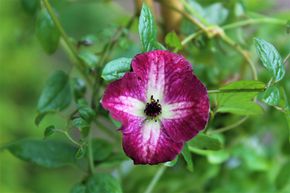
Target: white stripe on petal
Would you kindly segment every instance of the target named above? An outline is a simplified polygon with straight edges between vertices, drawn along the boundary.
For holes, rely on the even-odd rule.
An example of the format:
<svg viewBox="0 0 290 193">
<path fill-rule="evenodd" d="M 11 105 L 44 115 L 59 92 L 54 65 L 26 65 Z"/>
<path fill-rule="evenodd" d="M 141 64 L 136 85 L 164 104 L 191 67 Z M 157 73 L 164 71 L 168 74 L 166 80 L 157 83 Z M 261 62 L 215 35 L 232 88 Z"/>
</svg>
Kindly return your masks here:
<svg viewBox="0 0 290 193">
<path fill-rule="evenodd" d="M 185 117 L 192 113 L 192 107 L 193 109 L 195 104 L 192 102 L 179 102 L 177 103 L 167 104 L 163 104 L 162 106 L 162 110 L 161 119 L 177 119 Z"/>
<path fill-rule="evenodd" d="M 144 111 L 145 107 L 145 103 L 137 99 L 127 96 L 118 96 L 120 97 L 116 98 L 115 99 L 116 104 L 114 108 L 118 110 L 129 114 L 134 116 L 145 117 Z"/>
<path fill-rule="evenodd" d="M 147 94 L 147 100 L 150 101 L 151 94 L 152 95 L 153 95 L 155 99 L 160 99 L 158 100 L 162 101 L 164 93 L 165 81 L 165 65 L 164 58 L 162 57 L 156 57 L 156 60 L 152 60 L 150 65 L 150 69 L 148 75 L 150 77 L 148 77 Z"/>
<path fill-rule="evenodd" d="M 145 120 L 141 133 L 142 135 L 143 154 L 144 158 L 149 159 L 151 159 L 150 155 L 151 156 L 153 156 L 158 144 L 158 142 L 160 135 L 161 126 L 159 121 L 155 122 L 154 120 Z"/>
</svg>

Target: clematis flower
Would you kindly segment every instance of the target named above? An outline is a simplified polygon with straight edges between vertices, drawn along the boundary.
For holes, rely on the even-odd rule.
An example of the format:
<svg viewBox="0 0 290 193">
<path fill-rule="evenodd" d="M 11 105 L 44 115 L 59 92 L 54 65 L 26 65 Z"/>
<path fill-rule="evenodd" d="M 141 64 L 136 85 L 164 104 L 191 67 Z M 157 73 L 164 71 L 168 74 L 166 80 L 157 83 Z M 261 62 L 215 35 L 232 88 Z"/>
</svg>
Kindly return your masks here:
<svg viewBox="0 0 290 193">
<path fill-rule="evenodd" d="M 191 64 L 182 56 L 168 51 L 160 50 L 157 50 L 137 55 L 132 59 L 132 72 L 128 72 L 120 79 L 109 84 L 104 94 L 102 101 L 102 106 L 110 112 L 112 117 L 122 123 L 120 130 L 123 135 L 123 147 L 126 154 L 133 159 L 135 164 L 156 164 L 172 160 L 179 154 L 183 147 L 184 143 L 194 137 L 200 131 L 205 128 L 208 121 L 209 113 L 209 101 L 206 87 L 201 83 L 193 73 Z"/>
</svg>

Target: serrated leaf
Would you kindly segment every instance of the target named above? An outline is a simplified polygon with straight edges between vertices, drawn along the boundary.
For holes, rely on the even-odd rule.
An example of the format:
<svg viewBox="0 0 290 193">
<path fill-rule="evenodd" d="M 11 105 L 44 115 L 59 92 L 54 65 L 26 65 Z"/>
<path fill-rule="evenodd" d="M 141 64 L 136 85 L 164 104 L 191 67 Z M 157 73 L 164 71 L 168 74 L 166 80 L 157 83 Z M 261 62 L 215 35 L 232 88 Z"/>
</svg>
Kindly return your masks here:
<svg viewBox="0 0 290 193">
<path fill-rule="evenodd" d="M 58 71 L 52 75 L 46 83 L 46 84 L 43 89 L 41 95 L 39 99 L 37 108 L 38 112 L 43 113 L 56 111 L 60 111 L 67 107 L 70 103 L 71 101 L 71 92 L 68 75 L 66 73 L 62 71 Z"/>
<path fill-rule="evenodd" d="M 99 162 L 104 160 L 108 158 L 112 152 L 113 150 L 113 146 L 109 143 L 106 141 L 102 139 L 93 139 L 92 141 L 92 145 L 93 155 L 94 161 L 98 161 Z"/>
<path fill-rule="evenodd" d="M 265 83 L 258 81 L 237 81 L 239 82 L 234 82 L 219 89 L 221 90 L 225 92 L 226 93 L 220 93 L 217 98 L 218 104 L 217 112 L 231 113 L 241 115 L 252 115 L 261 114 L 262 110 L 260 106 L 253 101 L 254 97 L 259 93 L 258 89 L 262 91 L 265 87 Z M 253 92 L 253 89 L 257 89 L 257 92 Z"/>
<path fill-rule="evenodd" d="M 131 67 L 131 63 L 132 59 L 130 58 L 121 58 L 113 60 L 112 61 L 106 64 L 102 72 L 102 78 L 107 81 L 111 81 L 119 79 L 124 76 L 125 73 L 130 71 Z"/>
<path fill-rule="evenodd" d="M 175 32 L 171 32 L 167 34 L 165 38 L 165 41 L 168 46 L 176 49 L 177 51 L 181 49 L 182 47 L 182 45 L 176 33 Z"/>
<path fill-rule="evenodd" d="M 115 178 L 108 174 L 104 173 L 97 173 L 90 177 L 89 178 L 86 183 L 86 185 L 87 193 L 122 193 L 121 185 L 120 184 Z"/>
<path fill-rule="evenodd" d="M 267 88 L 267 90 L 263 93 L 262 98 L 263 102 L 264 102 L 269 105 L 274 106 L 278 105 L 280 100 L 280 94 L 279 89 L 275 86 L 274 86 Z"/>
<path fill-rule="evenodd" d="M 53 125 L 49 125 L 51 126 L 46 127 L 44 133 L 44 137 L 46 138 L 52 135 L 55 131 L 55 126 Z"/>
<path fill-rule="evenodd" d="M 157 37 L 157 27 L 155 23 L 153 15 L 149 7 L 144 3 L 142 7 L 139 19 L 139 27 L 138 25 L 140 39 L 143 47 L 144 52 L 147 52 L 156 49 L 158 49 L 157 44 L 158 44 Z"/>
<path fill-rule="evenodd" d="M 276 82 L 281 81 L 285 74 L 285 70 L 284 66 L 283 61 L 279 53 L 275 47 L 270 43 L 264 40 L 259 38 L 255 38 L 255 45 L 257 53 L 261 61 L 264 66 L 272 75 L 275 81 Z"/>
<path fill-rule="evenodd" d="M 77 148 L 67 143 L 61 141 L 53 140 L 42 140 L 26 139 L 17 142 L 8 146 L 7 149 L 15 156 L 23 160 L 31 162 L 38 165 L 50 168 L 55 168 L 76 163 L 75 155 Z"/>
<path fill-rule="evenodd" d="M 51 54 L 55 52 L 58 46 L 59 41 L 60 37 L 60 33 L 59 32 L 54 24 L 54 23 L 48 12 L 44 9 L 45 10 L 41 10 L 38 15 L 36 21 L 36 35 L 42 46 L 47 53 Z"/>
<path fill-rule="evenodd" d="M 220 150 L 223 146 L 220 140 L 216 138 L 210 136 L 203 133 L 200 133 L 197 135 L 191 140 L 187 142 L 188 146 L 191 147 L 203 150 Z"/>
<path fill-rule="evenodd" d="M 182 155 L 187 164 L 187 169 L 192 172 L 193 172 L 193 162 L 192 158 L 191 153 L 189 150 L 188 145 L 189 144 L 185 143 L 182 151 Z"/>
</svg>

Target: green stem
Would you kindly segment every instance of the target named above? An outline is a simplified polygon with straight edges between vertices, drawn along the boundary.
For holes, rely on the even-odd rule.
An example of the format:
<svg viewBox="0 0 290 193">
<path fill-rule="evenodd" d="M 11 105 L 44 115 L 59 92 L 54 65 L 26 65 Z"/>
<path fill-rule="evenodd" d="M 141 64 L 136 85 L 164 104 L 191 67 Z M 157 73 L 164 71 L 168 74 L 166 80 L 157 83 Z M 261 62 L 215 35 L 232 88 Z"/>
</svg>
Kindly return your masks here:
<svg viewBox="0 0 290 193">
<path fill-rule="evenodd" d="M 81 146 L 81 144 L 79 143 L 70 136 L 68 132 L 60 129 L 55 129 L 54 131 L 61 133 L 65 135 L 69 141 L 70 141 L 74 144 L 78 146 Z"/>
<path fill-rule="evenodd" d="M 90 128 L 88 139 L 88 156 L 89 166 L 91 174 L 94 174 L 95 173 L 93 156 L 92 145 L 92 133 Z"/>
<path fill-rule="evenodd" d="M 65 31 L 56 15 L 53 10 L 48 0 L 42 0 L 44 6 L 48 12 L 54 24 L 58 30 L 67 46 L 72 54 L 76 60 L 77 61 L 76 66 L 82 75 L 91 86 L 93 84 L 86 74 L 84 70 L 85 70 L 85 66 L 79 57 L 76 49 L 71 43 L 68 36 Z"/>
<path fill-rule="evenodd" d="M 252 18 L 247 20 L 236 22 L 222 26 L 223 29 L 226 30 L 234 28 L 236 28 L 252 24 L 264 23 L 268 23 L 281 25 L 285 25 L 287 22 L 283 20 L 272 18 L 260 18 L 252 19 Z"/>
<path fill-rule="evenodd" d="M 153 178 L 150 183 L 146 189 L 144 193 L 152 193 L 152 191 L 159 180 L 165 171 L 167 167 L 163 165 L 162 165 L 155 174 Z"/>
<path fill-rule="evenodd" d="M 257 71 L 255 65 L 251 59 L 248 53 L 239 46 L 239 44 L 238 44 L 234 41 L 228 36 L 224 33 L 224 34 L 220 36 L 221 39 L 230 46 L 234 48 L 237 52 L 241 54 L 250 66 L 252 74 L 254 80 L 257 80 L 258 78 Z"/>
<path fill-rule="evenodd" d="M 201 30 L 200 30 L 196 32 L 191 34 L 183 39 L 181 42 L 182 47 L 183 46 L 190 42 L 191 41 L 198 36 L 204 32 Z M 177 52 L 178 50 L 178 48 L 175 48 L 173 52 Z"/>
<path fill-rule="evenodd" d="M 245 117 L 241 119 L 237 122 L 231 125 L 221 128 L 215 130 L 210 132 L 210 134 L 217 133 L 221 133 L 232 129 L 237 127 L 243 123 L 248 119 L 248 116 Z"/>
<path fill-rule="evenodd" d="M 290 57 L 290 53 L 288 53 L 288 54 L 285 58 L 283 62 L 284 65 Z"/>
<path fill-rule="evenodd" d="M 208 94 L 213 94 L 224 93 L 228 93 L 243 92 L 261 92 L 265 91 L 266 88 L 252 88 L 254 89 L 248 88 L 250 89 L 244 88 L 246 89 L 220 89 L 212 90 L 208 90 Z"/>
<path fill-rule="evenodd" d="M 187 19 L 193 23 L 197 26 L 203 31 L 207 33 L 208 32 L 207 30 L 207 26 L 204 25 L 200 20 L 184 11 L 180 10 L 177 8 L 167 3 L 166 0 L 157 0 L 157 2 L 175 11 L 179 13 Z"/>
</svg>

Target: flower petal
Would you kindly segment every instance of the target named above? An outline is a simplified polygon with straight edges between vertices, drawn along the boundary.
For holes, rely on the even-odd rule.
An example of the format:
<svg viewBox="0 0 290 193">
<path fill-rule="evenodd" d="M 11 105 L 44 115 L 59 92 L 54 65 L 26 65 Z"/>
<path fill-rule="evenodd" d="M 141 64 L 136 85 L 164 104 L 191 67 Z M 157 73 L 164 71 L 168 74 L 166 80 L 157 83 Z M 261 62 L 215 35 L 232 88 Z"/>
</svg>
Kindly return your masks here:
<svg viewBox="0 0 290 193">
<path fill-rule="evenodd" d="M 187 80 L 183 80 L 182 85 L 177 83 L 172 84 L 172 90 L 168 90 L 166 94 L 166 103 L 162 107 L 162 115 L 161 119 L 165 129 L 169 136 L 173 139 L 177 141 L 186 141 L 190 139 L 197 134 L 200 130 L 204 129 L 208 121 L 209 115 L 210 105 L 207 92 L 205 86 L 193 75 L 190 76 L 192 77 Z"/>
<path fill-rule="evenodd" d="M 113 118 L 122 122 L 125 123 L 131 120 L 137 119 L 139 117 L 145 117 L 144 111 L 146 103 L 145 104 L 146 99 L 145 94 L 144 84 L 140 82 L 136 74 L 130 72 L 125 74 L 123 78 L 113 82 L 108 86 L 101 101 L 102 105 L 105 109 L 109 110 Z"/>
<path fill-rule="evenodd" d="M 170 139 L 164 131 L 163 125 L 159 121 L 155 122 L 154 120 L 147 120 L 143 121 L 141 119 L 133 121 L 127 125 L 122 127 L 123 135 L 123 148 L 127 155 L 133 159 L 135 164 L 156 164 L 168 161 L 173 160 L 177 154 L 179 154 L 183 146 L 183 143 L 177 143 Z"/>
<path fill-rule="evenodd" d="M 192 75 L 192 70 L 191 66 L 182 56 L 163 50 L 156 50 L 149 52 L 140 54 L 136 56 L 132 61 L 132 66 L 133 70 L 143 81 L 146 86 L 146 91 L 147 89 L 146 96 L 148 102 L 150 99 L 151 95 L 153 95 L 155 99 L 159 99 L 162 103 L 165 93 L 166 94 L 165 90 L 170 88 L 172 82 L 179 81 L 182 76 L 186 75 Z"/>
</svg>

